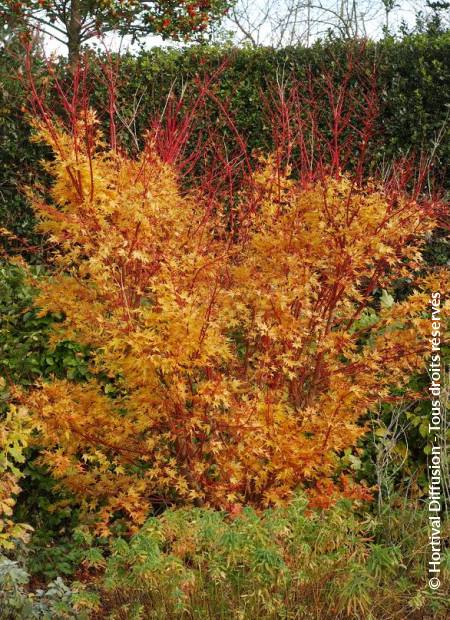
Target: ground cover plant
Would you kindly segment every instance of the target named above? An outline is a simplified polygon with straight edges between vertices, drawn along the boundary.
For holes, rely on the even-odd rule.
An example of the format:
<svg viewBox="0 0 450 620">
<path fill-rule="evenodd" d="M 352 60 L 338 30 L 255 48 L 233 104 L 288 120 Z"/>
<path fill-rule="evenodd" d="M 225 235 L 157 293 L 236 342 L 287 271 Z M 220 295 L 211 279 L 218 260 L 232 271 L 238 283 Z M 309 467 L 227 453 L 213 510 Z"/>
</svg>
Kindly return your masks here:
<svg viewBox="0 0 450 620">
<path fill-rule="evenodd" d="M 176 618 L 183 617 L 206 618 L 394 618 L 445 617 L 449 607 L 445 595 L 435 595 L 424 588 L 417 588 L 417 576 L 425 569 L 427 532 L 422 513 L 414 515 L 415 541 L 398 538 L 395 542 L 379 532 L 390 523 L 386 515 L 377 520 L 363 519 L 354 514 L 350 502 L 340 502 L 324 514 L 307 512 L 308 500 L 300 494 L 285 508 L 270 509 L 258 514 L 248 507 L 231 520 L 222 512 L 196 508 L 169 510 L 162 517 L 150 519 L 130 541 L 116 540 L 106 562 L 98 553 L 91 561 L 91 566 L 105 563 L 105 572 L 98 586 L 97 595 L 108 618 Z M 400 525 L 405 516 L 393 510 L 391 516 Z"/>
<path fill-rule="evenodd" d="M 221 74 L 197 80 L 197 105 L 189 111 L 174 96 L 131 153 L 118 141 L 114 80 L 107 82 L 109 136 L 88 100 L 88 75 L 81 66 L 73 75 L 68 95 L 56 79 L 63 115 L 57 117 L 37 88 L 28 62 L 35 140 L 45 143 L 53 155 L 43 164 L 51 185 L 29 188 L 27 195 L 45 242 L 46 265 L 29 267 L 21 257 L 3 265 L 5 302 L 0 339 L 3 355 L 1 459 L 1 578 L 4 588 L 0 617 L 217 618 L 441 618 L 447 613 L 448 554 L 444 554 L 442 590 L 433 594 L 422 584 L 427 560 L 427 517 L 420 505 L 421 486 L 412 500 L 394 494 L 386 504 L 379 469 L 371 473 L 366 439 L 380 410 L 380 436 L 387 446 L 394 408 L 412 402 L 421 425 L 427 408 L 426 383 L 421 377 L 429 348 L 430 293 L 449 289 L 449 266 L 428 266 L 423 255 L 427 241 L 447 224 L 446 204 L 430 183 L 430 161 L 410 157 L 376 175 L 367 158 L 377 113 L 376 80 L 364 73 L 356 89 L 354 78 L 361 66 L 350 55 L 338 85 L 324 72 L 316 85 L 312 80 L 274 88 L 266 100 L 266 120 L 272 127 L 271 151 L 250 151 L 215 83 Z M 198 140 L 195 155 L 186 148 L 198 117 L 203 121 L 206 102 L 214 104 L 235 144 L 231 151 L 214 129 Z M 35 527 L 42 528 L 45 515 L 52 515 L 46 537 L 34 533 L 30 547 L 30 505 L 37 499 L 19 492 L 38 488 Z M 75 574 L 70 589 L 56 578 L 60 573 Z M 448 314 L 448 301 L 442 299 L 442 313 Z M 55 564 L 43 569 L 42 557 Z"/>
</svg>

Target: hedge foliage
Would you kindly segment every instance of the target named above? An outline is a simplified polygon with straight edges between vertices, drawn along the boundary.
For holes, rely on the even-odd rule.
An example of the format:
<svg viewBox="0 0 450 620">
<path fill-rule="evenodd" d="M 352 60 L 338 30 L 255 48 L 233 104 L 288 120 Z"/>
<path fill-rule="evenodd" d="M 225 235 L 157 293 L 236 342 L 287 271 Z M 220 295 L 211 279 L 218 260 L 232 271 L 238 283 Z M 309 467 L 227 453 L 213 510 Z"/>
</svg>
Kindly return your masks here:
<svg viewBox="0 0 450 620">
<path fill-rule="evenodd" d="M 187 85 L 186 100 L 197 95 L 192 79 L 198 74 L 211 75 L 221 66 L 220 76 L 215 85 L 215 93 L 228 105 L 240 134 L 245 136 L 250 148 L 266 150 L 270 147 L 270 136 L 264 113 L 264 95 L 274 83 L 282 81 L 289 83 L 293 78 L 301 81 L 308 73 L 319 74 L 325 68 L 332 71 L 335 80 L 340 80 L 349 50 L 355 43 L 330 41 L 317 44 L 310 48 L 296 47 L 274 50 L 269 48 L 249 49 L 235 49 L 219 47 L 194 47 L 184 50 L 155 48 L 138 56 L 126 55 L 119 60 L 117 81 L 118 91 L 117 106 L 123 119 L 132 126 L 119 128 L 123 143 L 133 146 L 132 132 L 139 137 L 150 121 L 160 114 L 170 91 L 179 92 Z M 450 159 L 449 101 L 445 94 L 450 92 L 450 32 L 439 35 L 411 35 L 399 41 L 389 37 L 377 43 L 369 42 L 358 55 L 368 72 L 375 66 L 380 104 L 380 115 L 372 157 L 374 165 L 385 165 L 395 157 L 414 151 L 435 151 L 435 172 L 443 178 Z M 0 226 L 5 226 L 20 236 L 36 241 L 32 234 L 34 221 L 21 192 L 23 185 L 31 185 L 43 178 L 37 162 L 47 153 L 29 141 L 30 131 L 27 117 L 23 110 L 24 102 L 23 89 L 15 74 L 22 61 L 3 52 L 0 57 Z M 92 99 L 107 123 L 105 104 L 106 85 L 94 77 Z M 203 122 L 210 127 L 218 122 L 213 103 Z M 101 59 L 93 58 L 94 71 L 102 72 Z M 67 75 L 65 63 L 60 61 L 60 75 Z M 231 143 L 236 138 L 226 129 L 225 136 Z"/>
<path fill-rule="evenodd" d="M 338 41 L 314 45 L 310 48 L 293 47 L 275 51 L 269 48 L 230 50 L 218 48 L 192 48 L 184 52 L 155 49 L 136 58 L 125 56 L 121 64 L 121 107 L 132 104 L 135 92 L 142 96 L 139 121 L 145 125 L 148 118 L 161 110 L 172 84 L 184 84 L 199 72 L 200 65 L 206 73 L 211 73 L 224 62 L 228 63 L 221 74 L 218 94 L 228 102 L 240 133 L 247 137 L 250 147 L 266 149 L 269 143 L 268 128 L 264 122 L 262 93 L 266 92 L 269 85 L 281 80 L 289 83 L 293 77 L 301 81 L 307 74 L 309 67 L 314 75 L 324 69 L 331 70 L 338 81 L 345 69 L 347 56 L 356 43 Z M 450 88 L 450 32 L 437 37 L 418 35 L 399 41 L 389 38 L 377 43 L 368 43 L 363 50 L 363 62 L 369 71 L 375 64 L 381 105 L 379 130 L 382 135 L 383 148 L 377 155 L 378 160 L 395 156 L 413 149 L 428 149 L 435 141 L 448 116 L 450 103 L 444 99 Z M 437 154 L 440 165 L 448 164 L 450 149 L 448 140 L 443 139 Z"/>
</svg>

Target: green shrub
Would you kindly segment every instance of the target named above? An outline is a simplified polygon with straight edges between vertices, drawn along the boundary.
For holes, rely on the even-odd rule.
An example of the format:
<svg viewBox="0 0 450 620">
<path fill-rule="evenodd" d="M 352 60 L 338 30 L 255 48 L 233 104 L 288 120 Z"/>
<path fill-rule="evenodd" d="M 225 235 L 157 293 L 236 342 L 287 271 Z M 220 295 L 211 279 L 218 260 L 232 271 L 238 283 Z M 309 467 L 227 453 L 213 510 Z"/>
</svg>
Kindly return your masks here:
<svg viewBox="0 0 450 620">
<path fill-rule="evenodd" d="M 11 396 L 11 385 L 26 387 L 43 377 L 69 377 L 73 380 L 83 381 L 88 375 L 87 350 L 76 343 L 67 341 L 55 347 L 50 347 L 49 338 L 52 324 L 59 319 L 58 315 L 39 317 L 38 309 L 33 304 L 35 291 L 27 282 L 24 269 L 18 265 L 0 261 L 0 378 L 0 429 L 4 425 Z M 28 567 L 31 574 L 39 574 L 47 579 L 53 579 L 60 575 L 72 575 L 81 558 L 81 551 L 71 535 L 78 522 L 78 513 L 75 505 L 68 494 L 58 488 L 46 469 L 39 465 L 37 447 L 25 449 L 22 458 L 20 486 L 22 491 L 18 497 L 14 512 L 14 521 L 30 524 L 34 530 L 29 548 Z M 42 268 L 36 266 L 31 268 L 36 275 L 42 272 Z"/>
<path fill-rule="evenodd" d="M 56 315 L 39 316 L 39 311 L 33 304 L 35 292 L 27 281 L 24 269 L 19 265 L 0 261 L 0 374 L 9 384 L 30 385 L 39 377 L 66 376 L 73 380 L 83 380 L 88 377 L 87 350 L 76 343 L 64 342 L 53 348 L 48 344 L 52 324 L 62 318 Z M 42 273 L 42 267 L 36 266 L 31 268 L 34 274 Z"/>
</svg>

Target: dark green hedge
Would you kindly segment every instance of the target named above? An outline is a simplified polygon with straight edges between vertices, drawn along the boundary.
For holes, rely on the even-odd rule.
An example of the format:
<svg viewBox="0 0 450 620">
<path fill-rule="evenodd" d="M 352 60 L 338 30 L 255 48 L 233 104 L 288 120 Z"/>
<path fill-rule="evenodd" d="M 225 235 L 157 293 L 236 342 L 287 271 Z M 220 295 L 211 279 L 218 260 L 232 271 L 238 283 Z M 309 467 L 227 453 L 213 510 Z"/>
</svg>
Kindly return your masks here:
<svg viewBox="0 0 450 620">
<path fill-rule="evenodd" d="M 251 147 L 267 147 L 267 129 L 264 125 L 260 92 L 282 74 L 287 81 L 293 75 L 301 79 L 310 66 L 315 74 L 324 67 L 331 69 L 339 79 L 346 61 L 349 44 L 336 42 L 325 44 L 318 44 L 311 48 L 289 48 L 277 51 L 265 48 L 226 52 L 219 49 L 194 49 L 184 52 L 154 50 L 137 58 L 124 57 L 122 67 L 126 92 L 126 100 L 130 101 L 137 88 L 145 92 L 141 110 L 152 113 L 161 108 L 171 84 L 188 80 L 199 71 L 199 62 L 202 61 L 202 70 L 210 73 L 227 58 L 228 64 L 220 78 L 220 94 L 229 101 L 240 130 L 248 139 Z M 378 88 L 381 99 L 381 117 L 385 156 L 391 157 L 412 149 L 430 149 L 450 110 L 450 33 L 437 37 L 417 36 L 407 38 L 400 42 L 388 39 L 376 44 L 371 43 L 366 46 L 364 54 L 368 69 L 375 63 L 378 76 Z M 444 141 L 439 153 L 442 163 L 448 162 L 450 151 L 449 141 Z M 145 123 L 145 112 L 140 119 Z"/>
<path fill-rule="evenodd" d="M 160 113 L 171 87 L 178 91 L 198 73 L 211 75 L 226 60 L 226 64 L 216 85 L 217 95 L 228 101 L 240 132 L 245 136 L 251 148 L 270 149 L 270 134 L 264 117 L 261 93 L 282 74 L 288 82 L 292 76 L 301 79 L 309 69 L 316 74 L 324 67 L 331 69 L 336 80 L 340 80 L 350 44 L 336 41 L 316 44 L 309 49 L 298 47 L 275 51 L 271 49 L 232 49 L 197 47 L 182 51 L 155 49 L 135 57 L 128 55 L 121 57 L 118 80 L 119 90 L 118 105 L 122 115 L 130 118 L 135 100 L 140 102 L 136 123 L 137 136 L 148 126 L 149 119 Z M 441 142 L 436 148 L 435 171 L 444 178 L 450 155 L 450 32 L 436 36 L 418 35 L 407 37 L 400 41 L 389 38 L 377 43 L 368 43 L 362 54 L 363 65 L 376 66 L 381 110 L 376 142 L 372 155 L 373 163 L 388 162 L 403 153 L 424 150 L 429 153 L 434 149 L 437 136 L 441 133 Z M 3 54 L 0 88 L 0 224 L 28 238 L 32 235 L 33 220 L 20 193 L 21 185 L 35 182 L 39 174 L 38 160 L 42 157 L 42 149 L 29 143 L 29 129 L 21 107 L 25 96 L 14 77 L 14 62 Z M 93 101 L 108 124 L 104 108 L 106 87 L 98 80 L 93 79 Z M 213 105 L 210 113 L 205 115 L 204 123 L 216 123 Z M 123 127 L 120 136 L 130 146 L 133 140 Z M 233 141 L 233 135 L 224 128 L 227 140 Z M 101 72 L 99 64 L 94 62 L 95 70 Z M 188 96 L 196 96 L 194 87 Z"/>
</svg>

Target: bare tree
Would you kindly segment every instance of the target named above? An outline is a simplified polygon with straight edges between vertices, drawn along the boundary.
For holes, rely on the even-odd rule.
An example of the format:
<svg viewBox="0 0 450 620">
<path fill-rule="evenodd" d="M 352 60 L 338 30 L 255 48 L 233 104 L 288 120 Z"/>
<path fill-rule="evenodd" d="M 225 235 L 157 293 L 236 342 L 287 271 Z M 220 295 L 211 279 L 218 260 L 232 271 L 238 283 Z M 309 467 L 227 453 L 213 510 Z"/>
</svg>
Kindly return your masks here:
<svg viewBox="0 0 450 620">
<path fill-rule="evenodd" d="M 234 38 L 237 43 L 244 43 L 252 46 L 267 45 L 277 48 L 285 46 L 300 44 L 308 46 L 315 40 L 331 32 L 344 39 L 357 37 L 376 36 L 392 26 L 393 21 L 399 24 L 401 20 L 413 20 L 418 11 L 425 7 L 427 0 L 362 0 L 238 0 L 231 10 L 228 17 L 229 25 L 234 31 Z"/>
</svg>

